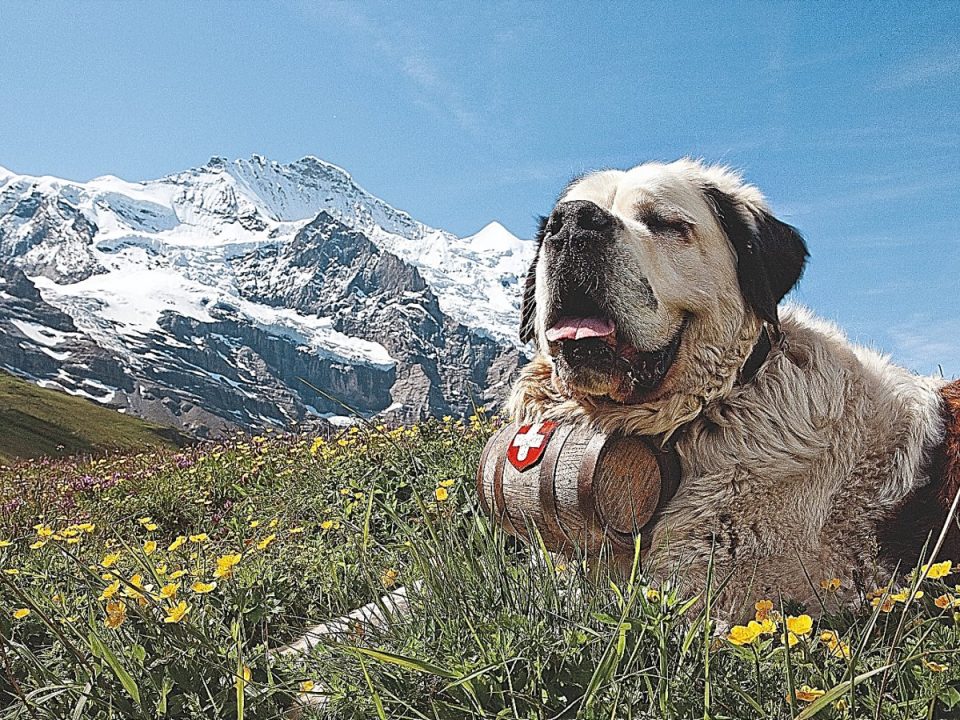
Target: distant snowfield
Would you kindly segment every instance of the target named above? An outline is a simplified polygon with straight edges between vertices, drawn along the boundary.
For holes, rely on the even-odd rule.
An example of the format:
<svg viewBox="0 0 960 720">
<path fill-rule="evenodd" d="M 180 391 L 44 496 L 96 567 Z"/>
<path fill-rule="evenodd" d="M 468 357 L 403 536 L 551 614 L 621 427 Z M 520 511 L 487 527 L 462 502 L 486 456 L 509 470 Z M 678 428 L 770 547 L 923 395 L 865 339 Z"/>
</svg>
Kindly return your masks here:
<svg viewBox="0 0 960 720">
<path fill-rule="evenodd" d="M 212 322 L 211 307 L 226 306 L 264 330 L 290 338 L 314 350 L 386 367 L 394 362 L 382 345 L 349 337 L 333 330 L 329 320 L 245 301 L 226 260 L 265 246 L 289 242 L 302 227 L 324 209 L 343 223 L 363 231 L 376 244 L 418 268 L 447 315 L 500 341 L 518 344 L 519 279 L 534 255 L 534 242 L 517 238 L 495 221 L 466 239 L 423 225 L 359 188 L 343 169 L 312 157 L 284 165 L 255 155 L 249 160 L 226 161 L 217 157 L 201 168 L 147 182 L 131 182 L 108 175 L 79 184 L 55 178 L 18 176 L 0 168 L 0 211 L 6 199 L 34 193 L 66 199 L 97 227 L 92 246 L 48 245 L 31 250 L 33 262 L 52 264 L 61 274 L 92 263 L 107 271 L 72 282 L 39 274 L 31 275 L 46 301 L 74 316 L 84 332 L 116 346 L 116 337 L 156 331 L 162 312 L 169 311 L 203 322 Z M 24 234 L 32 230 L 26 222 L 18 231 Z"/>
</svg>

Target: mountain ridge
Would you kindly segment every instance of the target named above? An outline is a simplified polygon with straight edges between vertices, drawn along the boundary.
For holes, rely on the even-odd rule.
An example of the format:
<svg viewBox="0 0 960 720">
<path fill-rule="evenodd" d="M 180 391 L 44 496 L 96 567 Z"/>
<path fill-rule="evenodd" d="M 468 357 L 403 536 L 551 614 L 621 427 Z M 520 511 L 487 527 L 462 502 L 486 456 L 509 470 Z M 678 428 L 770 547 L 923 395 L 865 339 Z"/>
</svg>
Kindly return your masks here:
<svg viewBox="0 0 960 720">
<path fill-rule="evenodd" d="M 303 388 L 302 374 L 339 392 L 364 415 L 403 420 L 467 411 L 475 402 L 497 402 L 525 355 L 516 338 L 519 271 L 533 255 L 533 242 L 517 239 L 495 220 L 467 239 L 424 225 L 358 186 L 346 170 L 312 156 L 285 165 L 256 155 L 247 160 L 216 157 L 201 166 L 150 181 L 130 182 L 107 174 L 82 184 L 56 178 L 12 175 L 0 181 L 0 280 L 0 327 L 9 337 L 0 347 L 0 365 L 22 376 L 202 434 L 222 434 L 235 426 L 281 425 L 318 419 L 345 421 L 329 400 Z M 93 355 L 101 369 L 90 370 Z"/>
</svg>

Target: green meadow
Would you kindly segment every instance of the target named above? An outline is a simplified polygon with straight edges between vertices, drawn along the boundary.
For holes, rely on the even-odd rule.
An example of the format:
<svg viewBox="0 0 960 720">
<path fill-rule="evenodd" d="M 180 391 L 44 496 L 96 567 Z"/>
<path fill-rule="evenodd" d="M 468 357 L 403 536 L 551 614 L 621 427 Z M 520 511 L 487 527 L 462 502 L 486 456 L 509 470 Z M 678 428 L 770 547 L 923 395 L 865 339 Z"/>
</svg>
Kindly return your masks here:
<svg viewBox="0 0 960 720">
<path fill-rule="evenodd" d="M 476 416 L 403 428 L 365 427 L 322 438 L 268 434 L 177 450 L 160 446 L 136 453 L 20 461 L 0 471 L 0 717 L 39 720 L 138 718 L 380 718 L 443 719 L 490 718 L 942 718 L 960 715 L 960 590 L 952 566 L 935 565 L 841 614 L 826 616 L 770 598 L 759 598 L 754 621 L 730 629 L 712 617 L 710 598 L 681 597 L 669 584 L 651 585 L 638 570 L 630 578 L 591 577 L 576 560 L 554 557 L 503 534 L 480 512 L 474 488 L 475 465 L 497 419 Z M 381 629 L 355 624 L 298 658 L 272 655 L 311 624 L 337 617 L 403 585 L 408 589 L 412 607 Z"/>
</svg>

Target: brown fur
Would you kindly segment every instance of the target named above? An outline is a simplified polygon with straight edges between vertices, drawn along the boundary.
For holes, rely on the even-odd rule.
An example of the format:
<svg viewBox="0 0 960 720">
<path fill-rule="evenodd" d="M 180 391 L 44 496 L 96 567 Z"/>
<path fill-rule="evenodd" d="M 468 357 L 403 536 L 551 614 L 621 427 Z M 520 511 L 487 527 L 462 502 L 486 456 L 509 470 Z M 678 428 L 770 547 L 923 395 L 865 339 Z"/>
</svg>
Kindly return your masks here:
<svg viewBox="0 0 960 720">
<path fill-rule="evenodd" d="M 941 389 L 943 400 L 942 411 L 946 435 L 943 443 L 934 453 L 931 463 L 931 482 L 916 491 L 882 521 L 878 532 L 882 554 L 890 562 L 898 563 L 903 567 L 913 566 L 920 560 L 924 545 L 928 543 L 927 556 L 941 531 L 955 497 L 960 490 L 960 380 Z M 954 517 L 936 560 L 949 559 L 960 564 L 960 525 Z"/>
</svg>

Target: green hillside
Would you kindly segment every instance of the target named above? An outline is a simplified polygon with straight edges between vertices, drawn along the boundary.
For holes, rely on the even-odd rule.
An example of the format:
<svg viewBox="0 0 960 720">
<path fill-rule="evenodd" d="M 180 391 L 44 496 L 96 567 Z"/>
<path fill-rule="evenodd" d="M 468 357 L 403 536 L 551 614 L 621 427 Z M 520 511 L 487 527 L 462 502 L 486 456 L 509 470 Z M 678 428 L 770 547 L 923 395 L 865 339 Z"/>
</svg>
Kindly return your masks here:
<svg viewBox="0 0 960 720">
<path fill-rule="evenodd" d="M 155 447 L 172 447 L 184 444 L 187 438 L 175 430 L 151 424 L 98 405 L 93 402 L 56 391 L 43 388 L 0 371 L 0 464 L 20 458 L 69 455 L 118 449 L 139 450 Z"/>
</svg>

